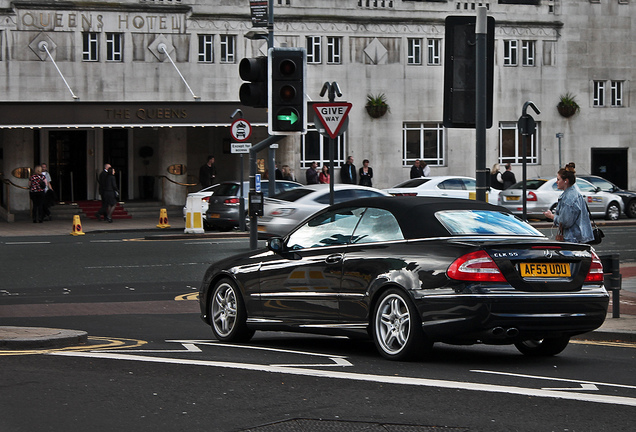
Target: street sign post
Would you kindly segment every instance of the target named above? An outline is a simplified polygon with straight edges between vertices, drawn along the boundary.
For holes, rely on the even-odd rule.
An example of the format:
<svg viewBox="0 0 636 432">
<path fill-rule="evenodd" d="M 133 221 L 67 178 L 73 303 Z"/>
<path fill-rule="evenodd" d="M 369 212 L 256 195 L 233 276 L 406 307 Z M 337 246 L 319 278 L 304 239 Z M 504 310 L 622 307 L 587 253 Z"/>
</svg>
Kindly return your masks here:
<svg viewBox="0 0 636 432">
<path fill-rule="evenodd" d="M 334 139 L 346 131 L 348 124 L 348 115 L 352 107 L 352 103 L 342 102 L 332 102 L 328 103 L 317 103 L 313 105 L 315 117 L 324 127 L 326 132 L 330 138 Z"/>
</svg>

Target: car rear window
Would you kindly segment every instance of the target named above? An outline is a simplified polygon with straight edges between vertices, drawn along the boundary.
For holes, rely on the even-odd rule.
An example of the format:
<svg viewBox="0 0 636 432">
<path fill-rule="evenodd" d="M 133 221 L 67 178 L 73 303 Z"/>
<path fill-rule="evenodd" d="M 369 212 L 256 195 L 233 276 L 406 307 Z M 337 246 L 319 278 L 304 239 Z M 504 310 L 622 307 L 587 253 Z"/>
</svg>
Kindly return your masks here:
<svg viewBox="0 0 636 432">
<path fill-rule="evenodd" d="M 237 196 L 239 193 L 239 185 L 234 183 L 224 183 L 220 185 L 214 190 L 214 195 L 219 196 Z"/>
<path fill-rule="evenodd" d="M 419 186 L 429 181 L 431 179 L 425 178 L 418 178 L 414 179 L 408 180 L 393 187 L 396 188 L 414 188 Z"/>
<path fill-rule="evenodd" d="M 483 210 L 447 210 L 437 212 L 435 216 L 449 232 L 450 234 L 455 235 L 485 236 L 489 235 L 522 236 L 530 236 L 543 237 L 542 233 L 512 214 L 502 212 Z"/>
<path fill-rule="evenodd" d="M 530 180 L 526 180 L 526 188 L 529 190 L 535 190 L 537 189 L 544 184 L 547 180 L 541 179 L 534 179 Z M 523 182 L 518 182 L 510 187 L 509 189 L 522 189 L 523 187 Z"/>
<path fill-rule="evenodd" d="M 315 191 L 308 189 L 298 188 L 296 189 L 288 190 L 280 193 L 273 196 L 273 198 L 289 202 L 293 202 Z"/>
</svg>

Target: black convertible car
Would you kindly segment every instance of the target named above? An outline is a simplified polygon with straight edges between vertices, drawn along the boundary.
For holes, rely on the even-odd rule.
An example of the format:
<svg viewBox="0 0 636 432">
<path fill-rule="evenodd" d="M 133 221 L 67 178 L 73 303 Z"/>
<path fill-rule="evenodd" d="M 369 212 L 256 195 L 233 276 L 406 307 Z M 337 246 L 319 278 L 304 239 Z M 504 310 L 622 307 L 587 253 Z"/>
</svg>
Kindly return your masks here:
<svg viewBox="0 0 636 432">
<path fill-rule="evenodd" d="M 422 356 L 430 350 L 434 342 L 457 344 L 513 344 L 525 355 L 556 355 L 566 347 L 571 336 L 591 331 L 599 327 L 605 319 L 609 297 L 603 285 L 603 268 L 598 257 L 589 245 L 557 242 L 551 240 L 503 208 L 472 200 L 419 197 L 382 197 L 355 200 L 329 207 L 307 219 L 286 236 L 268 239 L 267 248 L 238 255 L 213 264 L 204 277 L 199 298 L 202 317 L 220 341 L 248 341 L 256 330 L 277 330 L 348 335 L 352 332 L 366 332 L 374 341 L 380 353 L 388 359 L 403 360 Z"/>
</svg>

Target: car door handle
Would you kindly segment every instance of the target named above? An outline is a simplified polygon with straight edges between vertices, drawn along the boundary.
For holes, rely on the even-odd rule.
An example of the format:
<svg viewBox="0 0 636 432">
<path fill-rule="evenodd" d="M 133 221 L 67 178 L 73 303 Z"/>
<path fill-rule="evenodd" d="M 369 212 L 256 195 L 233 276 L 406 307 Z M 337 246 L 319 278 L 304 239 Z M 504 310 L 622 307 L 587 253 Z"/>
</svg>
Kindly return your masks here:
<svg viewBox="0 0 636 432">
<path fill-rule="evenodd" d="M 325 260 L 326 263 L 329 264 L 335 264 L 340 262 L 341 260 L 342 262 L 343 255 L 341 254 L 331 254 L 333 255 L 329 255 Z"/>
</svg>

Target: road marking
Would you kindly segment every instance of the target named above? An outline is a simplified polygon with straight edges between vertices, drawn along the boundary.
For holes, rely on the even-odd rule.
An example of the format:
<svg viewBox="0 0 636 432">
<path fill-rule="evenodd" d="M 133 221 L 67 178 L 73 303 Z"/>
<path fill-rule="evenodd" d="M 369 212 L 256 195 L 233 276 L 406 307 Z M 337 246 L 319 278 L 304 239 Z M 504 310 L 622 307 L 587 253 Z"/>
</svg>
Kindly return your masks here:
<svg viewBox="0 0 636 432">
<path fill-rule="evenodd" d="M 117 240 L 90 240 L 89 243 L 120 243 L 124 241 L 125 240 L 119 239 Z"/>
<path fill-rule="evenodd" d="M 636 348 L 636 343 L 624 342 L 599 341 L 588 340 L 571 340 L 570 343 L 588 345 L 608 346 L 612 347 L 631 348 Z"/>
<path fill-rule="evenodd" d="M 199 294 L 197 293 L 188 293 L 190 294 L 185 294 L 179 295 L 174 298 L 175 301 L 191 301 L 198 300 Z"/>
<path fill-rule="evenodd" d="M 7 242 L 3 244 L 8 245 L 25 245 L 44 244 L 51 244 L 51 242 L 49 241 L 28 241 L 30 242 L 25 241 L 23 242 Z"/>
<path fill-rule="evenodd" d="M 389 384 L 429 387 L 486 392 L 579 401 L 628 406 L 636 406 L 636 398 L 593 394 L 589 394 L 507 386 L 421 378 L 377 375 L 338 371 L 334 370 L 323 370 L 278 366 L 259 365 L 246 363 L 167 358 L 104 352 L 57 352 L 50 355 L 73 357 L 78 357 L 135 361 L 180 365 L 217 367 L 262 372 L 277 373 L 291 375 L 333 379 L 338 379 Z"/>
<path fill-rule="evenodd" d="M 136 265 L 128 265 L 106 266 L 91 266 L 83 267 L 86 269 L 108 269 L 131 268 L 144 268 L 167 267 L 179 266 L 202 265 L 207 265 L 210 263 L 205 263 L 176 263 L 158 264 Z"/>
<path fill-rule="evenodd" d="M 552 390 L 565 391 L 584 390 L 599 391 L 598 387 L 592 384 L 581 384 L 581 387 L 577 388 L 541 388 L 544 390 Z"/>
<path fill-rule="evenodd" d="M 565 382 L 569 382 L 583 385 L 584 384 L 599 386 L 620 387 L 618 388 L 636 389 L 636 386 L 632 386 L 619 384 L 606 383 L 572 379 L 560 378 L 545 376 L 538 376 L 512 373 L 495 371 L 477 370 L 471 370 L 471 372 L 490 374 L 499 375 L 510 376 L 533 379 Z"/>
<path fill-rule="evenodd" d="M 0 350 L 0 356 L 17 355 L 49 354 L 53 354 L 59 352 L 86 351 L 120 349 L 118 348 L 128 347 L 132 348 L 139 347 L 147 343 L 146 341 L 132 339 L 99 337 L 89 336 L 88 341 L 94 344 L 81 345 L 59 348 L 52 348 L 25 350 Z"/>
</svg>

